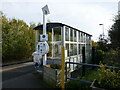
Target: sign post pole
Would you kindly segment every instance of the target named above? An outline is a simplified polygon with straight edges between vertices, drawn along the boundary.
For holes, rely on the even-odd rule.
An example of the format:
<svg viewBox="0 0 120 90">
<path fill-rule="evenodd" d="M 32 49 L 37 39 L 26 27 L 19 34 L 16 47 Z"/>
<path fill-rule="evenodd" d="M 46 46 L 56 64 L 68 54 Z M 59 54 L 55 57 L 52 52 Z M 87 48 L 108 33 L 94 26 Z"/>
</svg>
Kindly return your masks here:
<svg viewBox="0 0 120 90">
<path fill-rule="evenodd" d="M 47 5 L 42 8 L 43 14 L 43 35 L 45 39 L 44 41 L 45 43 L 48 39 L 46 32 L 46 28 L 45 15 L 48 15 L 50 13 Z M 43 65 L 46 65 L 47 58 L 47 54 L 46 53 L 43 57 Z"/>
</svg>

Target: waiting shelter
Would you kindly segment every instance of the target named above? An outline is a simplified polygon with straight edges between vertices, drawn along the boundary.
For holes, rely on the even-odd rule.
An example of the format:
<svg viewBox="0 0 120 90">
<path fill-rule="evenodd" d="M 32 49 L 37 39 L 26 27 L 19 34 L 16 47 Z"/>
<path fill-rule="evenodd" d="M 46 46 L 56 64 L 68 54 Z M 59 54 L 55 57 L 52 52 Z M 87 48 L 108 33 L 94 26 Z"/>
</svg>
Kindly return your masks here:
<svg viewBox="0 0 120 90">
<path fill-rule="evenodd" d="M 89 63 L 91 59 L 91 52 L 92 48 L 91 43 L 91 39 L 92 35 L 89 34 L 78 29 L 74 28 L 71 26 L 61 23 L 47 23 L 46 25 L 47 31 L 46 29 L 48 36 L 48 41 L 47 41 L 49 45 L 49 53 L 47 55 L 47 63 L 50 64 L 61 64 L 61 46 L 63 45 L 65 48 L 65 61 L 81 63 L 82 61 L 82 47 L 85 47 L 85 53 L 86 59 L 86 63 Z M 36 33 L 39 30 L 43 30 L 43 25 L 38 25 L 40 26 L 35 27 Z M 69 68 L 71 68 L 71 71 L 75 70 L 77 66 L 75 65 L 68 65 Z M 38 37 L 36 39 L 37 41 L 35 42 L 38 42 Z"/>
</svg>

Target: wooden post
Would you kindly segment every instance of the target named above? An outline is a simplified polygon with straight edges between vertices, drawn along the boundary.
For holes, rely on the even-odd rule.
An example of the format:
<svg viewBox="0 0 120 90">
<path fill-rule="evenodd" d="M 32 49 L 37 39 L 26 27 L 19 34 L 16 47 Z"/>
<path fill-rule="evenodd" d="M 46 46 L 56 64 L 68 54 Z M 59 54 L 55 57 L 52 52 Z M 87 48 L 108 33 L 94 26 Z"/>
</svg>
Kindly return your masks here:
<svg viewBox="0 0 120 90">
<path fill-rule="evenodd" d="M 64 90 L 65 86 L 64 83 L 65 85 L 64 81 L 65 83 L 65 52 L 64 47 L 63 45 L 61 49 L 62 51 L 61 50 L 62 54 L 61 52 L 62 58 L 62 79 L 61 86 L 62 90 Z"/>
<path fill-rule="evenodd" d="M 95 47 L 92 47 L 92 64 L 95 64 Z M 94 67 L 91 68 L 94 69 Z"/>
<path fill-rule="evenodd" d="M 61 36 L 62 40 L 61 53 L 61 58 L 62 56 L 61 60 L 62 58 L 62 66 L 61 64 L 62 68 L 62 73 L 61 80 L 62 78 L 61 86 L 62 90 L 64 90 L 65 86 L 64 83 L 65 85 L 64 81 L 65 83 L 65 26 L 61 27 L 61 32 L 62 30 L 61 34 L 62 38 Z"/>
<path fill-rule="evenodd" d="M 82 47 L 82 63 L 85 63 L 85 47 Z M 86 75 L 85 74 L 85 66 L 83 64 L 82 69 L 82 76 Z"/>
</svg>

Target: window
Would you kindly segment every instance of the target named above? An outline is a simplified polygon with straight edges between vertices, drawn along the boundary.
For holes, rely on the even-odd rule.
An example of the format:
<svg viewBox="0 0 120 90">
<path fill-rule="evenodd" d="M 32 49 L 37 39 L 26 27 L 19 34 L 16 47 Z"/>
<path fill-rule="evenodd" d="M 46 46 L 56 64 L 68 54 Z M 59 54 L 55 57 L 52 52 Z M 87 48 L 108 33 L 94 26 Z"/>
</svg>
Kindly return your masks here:
<svg viewBox="0 0 120 90">
<path fill-rule="evenodd" d="M 69 56 L 69 44 L 66 44 L 67 56 Z"/>
<path fill-rule="evenodd" d="M 78 41 L 77 40 L 77 33 L 74 29 L 74 42 Z"/>
<path fill-rule="evenodd" d="M 70 56 L 73 56 L 73 44 L 70 44 Z"/>
<path fill-rule="evenodd" d="M 48 57 L 52 57 L 52 51 L 53 47 L 52 49 L 52 44 L 49 43 L 49 52 L 47 54 Z"/>
<path fill-rule="evenodd" d="M 78 39 L 79 43 L 81 41 L 80 38 L 81 40 L 80 33 L 81 32 L 78 32 Z"/>
<path fill-rule="evenodd" d="M 66 27 L 65 30 L 65 40 L 68 41 L 69 41 L 69 28 Z"/>
<path fill-rule="evenodd" d="M 73 31 L 74 30 L 70 29 L 70 41 L 73 41 Z"/>
<path fill-rule="evenodd" d="M 81 54 L 82 52 L 80 43 L 78 46 L 78 50 L 79 52 L 77 53 Z"/>
<path fill-rule="evenodd" d="M 77 44 L 74 44 L 73 51 L 73 55 L 77 55 Z"/>
<path fill-rule="evenodd" d="M 53 41 L 61 41 L 61 28 L 59 27 L 53 29 L 54 34 Z"/>
<path fill-rule="evenodd" d="M 84 34 L 84 43 L 86 43 L 86 34 Z"/>
<path fill-rule="evenodd" d="M 54 49 L 53 53 L 53 57 L 60 57 L 61 55 L 61 44 L 55 44 L 53 48 L 54 48 L 53 51 Z"/>
<path fill-rule="evenodd" d="M 48 29 L 47 33 L 48 35 L 48 41 L 52 41 L 52 29 Z"/>
<path fill-rule="evenodd" d="M 84 36 L 82 32 L 81 35 L 81 42 L 83 42 Z"/>
</svg>

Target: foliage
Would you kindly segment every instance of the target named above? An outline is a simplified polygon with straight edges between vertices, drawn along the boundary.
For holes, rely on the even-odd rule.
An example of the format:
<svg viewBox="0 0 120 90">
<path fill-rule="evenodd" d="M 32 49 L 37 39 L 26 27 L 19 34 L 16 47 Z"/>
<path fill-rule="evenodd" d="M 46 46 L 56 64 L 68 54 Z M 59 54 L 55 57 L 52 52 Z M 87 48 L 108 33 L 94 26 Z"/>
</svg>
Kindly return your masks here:
<svg viewBox="0 0 120 90">
<path fill-rule="evenodd" d="M 103 35 L 100 35 L 99 38 L 99 42 L 98 40 L 95 52 L 95 63 L 98 64 L 99 64 L 100 61 L 103 61 L 105 54 L 105 53 L 109 51 L 109 49 L 108 38 L 107 40 L 104 36 L 103 38 Z"/>
<path fill-rule="evenodd" d="M 98 43 L 93 41 L 92 42 L 92 47 L 94 47 L 98 46 Z"/>
<path fill-rule="evenodd" d="M 104 36 L 103 38 L 103 35 L 100 35 L 99 38 L 99 42 L 98 40 L 97 44 L 98 42 L 97 49 L 107 52 L 105 51 L 108 51 L 108 39 Z"/>
<path fill-rule="evenodd" d="M 99 70 L 98 78 L 97 79 L 97 83 L 98 81 L 97 85 L 99 85 L 99 87 L 107 89 L 112 88 L 120 88 L 120 70 L 116 71 L 115 70 L 105 69 L 104 65 L 102 63 Z"/>
<path fill-rule="evenodd" d="M 35 33 L 33 29 L 35 26 L 36 25 L 31 23 L 29 27 L 23 20 L 9 19 L 7 19 L 5 15 L 2 15 L 2 40 L 3 38 L 2 47 L 3 51 L 2 52 L 3 56 L 2 54 L 3 62 L 4 62 L 12 60 L 19 60 L 29 58 L 31 57 L 31 55 L 33 52 L 35 48 L 35 39 L 34 37 Z"/>
<path fill-rule="evenodd" d="M 98 64 L 99 64 L 101 60 L 102 61 L 103 61 L 105 53 L 104 51 L 98 49 L 98 50 L 95 51 L 95 62 L 93 63 Z"/>
<path fill-rule="evenodd" d="M 83 80 L 90 81 L 92 82 L 94 79 L 98 79 L 98 74 L 100 73 L 96 70 L 98 69 L 94 70 L 89 70 L 89 74 L 88 72 L 85 76 L 82 77 Z"/>
<path fill-rule="evenodd" d="M 100 88 L 109 89 L 116 88 L 120 88 L 120 70 L 115 70 L 105 69 L 104 65 L 105 66 L 106 65 L 101 64 L 100 69 L 96 70 L 98 71 L 94 70 L 90 70 L 89 73 L 88 73 L 84 76 L 83 77 L 79 76 L 78 79 L 89 81 L 91 81 L 91 82 L 95 80 L 96 80 L 95 84 L 93 85 Z M 82 89 L 80 88 L 90 89 L 90 86 L 91 84 L 86 83 L 78 81 L 71 80 L 67 82 L 66 85 L 67 88 L 73 88 Z"/>
<path fill-rule="evenodd" d="M 90 85 L 92 84 L 88 83 L 85 83 L 85 82 L 70 80 L 72 81 L 68 81 L 66 84 L 67 89 L 68 88 L 72 88 L 83 89 L 90 89 Z M 84 76 L 82 77 L 81 75 L 76 78 L 83 80 L 90 81 L 91 81 L 91 82 L 98 77 L 98 72 L 94 70 L 90 70 L 89 73 L 88 73 Z"/>
<path fill-rule="evenodd" d="M 86 83 L 78 81 L 70 80 L 72 81 L 67 82 L 66 84 L 66 88 L 69 88 L 67 89 L 72 88 L 76 88 L 76 90 L 83 89 L 89 89 L 90 88 L 90 84 L 88 83 Z"/>
<path fill-rule="evenodd" d="M 109 50 L 109 52 L 106 52 L 104 56 L 103 57 L 102 63 L 105 64 L 109 65 L 110 66 L 115 66 L 120 67 L 120 50 Z"/>
<path fill-rule="evenodd" d="M 54 69 L 61 69 L 61 65 L 55 64 L 51 64 L 50 67 Z"/>
<path fill-rule="evenodd" d="M 116 16 L 117 18 L 114 20 L 115 22 L 110 29 L 108 33 L 109 33 L 110 40 L 113 47 L 113 49 L 120 49 L 120 38 L 119 40 L 120 32 L 120 15 Z"/>
</svg>

